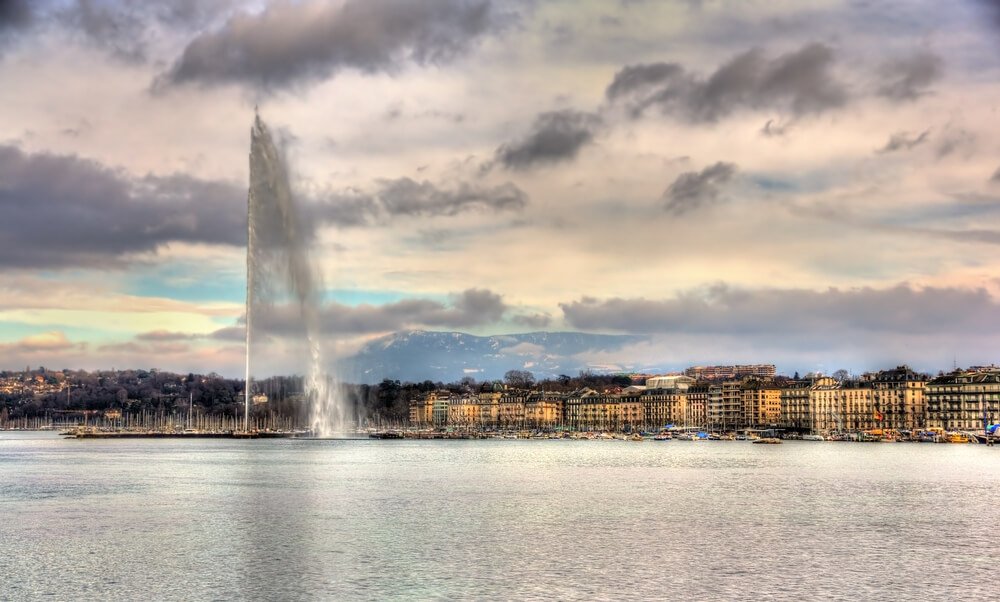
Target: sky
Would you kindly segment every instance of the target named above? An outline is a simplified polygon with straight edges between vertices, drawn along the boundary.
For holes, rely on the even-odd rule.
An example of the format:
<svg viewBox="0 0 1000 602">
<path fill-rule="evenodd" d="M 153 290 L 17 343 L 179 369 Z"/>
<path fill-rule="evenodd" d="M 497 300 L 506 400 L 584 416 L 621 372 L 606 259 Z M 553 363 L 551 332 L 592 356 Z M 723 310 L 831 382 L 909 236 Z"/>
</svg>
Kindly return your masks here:
<svg viewBox="0 0 1000 602">
<path fill-rule="evenodd" d="M 306 227 L 302 233 L 322 279 L 324 341 L 331 358 L 347 356 L 374 338 L 409 328 L 491 334 L 546 330 L 649 335 L 642 342 L 587 358 L 606 366 L 773 362 L 782 371 L 861 371 L 907 364 L 926 371 L 997 362 L 1000 349 L 1000 5 L 994 1 L 717 1 L 458 0 L 234 1 L 0 0 L 0 369 L 144 367 L 235 375 L 242 373 L 248 154 L 255 106 L 283 146 Z M 265 343 L 276 351 L 272 371 L 300 372 L 295 342 L 276 331 Z"/>
</svg>

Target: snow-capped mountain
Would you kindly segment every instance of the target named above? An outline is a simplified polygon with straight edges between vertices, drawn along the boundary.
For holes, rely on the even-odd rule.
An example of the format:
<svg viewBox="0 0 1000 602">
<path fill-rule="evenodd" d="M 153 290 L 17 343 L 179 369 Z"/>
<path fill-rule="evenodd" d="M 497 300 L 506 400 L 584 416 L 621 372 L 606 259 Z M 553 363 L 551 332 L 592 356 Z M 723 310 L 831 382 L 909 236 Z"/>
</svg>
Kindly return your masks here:
<svg viewBox="0 0 1000 602">
<path fill-rule="evenodd" d="M 469 375 L 479 381 L 502 378 L 505 372 L 512 369 L 529 370 L 539 379 L 565 374 L 574 375 L 585 369 L 602 369 L 606 367 L 588 360 L 588 355 L 616 351 L 627 345 L 643 341 L 647 337 L 632 335 L 604 335 L 573 332 L 538 332 L 489 336 L 478 336 L 457 332 L 407 331 L 388 335 L 369 342 L 355 355 L 342 363 L 342 377 L 349 381 L 374 383 L 386 378 L 408 381 L 431 381 L 452 382 Z"/>
</svg>

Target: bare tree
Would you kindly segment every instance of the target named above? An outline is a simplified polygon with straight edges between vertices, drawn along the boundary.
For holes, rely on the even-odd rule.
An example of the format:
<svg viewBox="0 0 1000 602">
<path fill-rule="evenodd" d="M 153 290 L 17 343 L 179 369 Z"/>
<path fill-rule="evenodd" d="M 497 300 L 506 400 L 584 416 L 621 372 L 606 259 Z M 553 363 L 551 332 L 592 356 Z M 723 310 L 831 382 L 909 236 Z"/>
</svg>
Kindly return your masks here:
<svg viewBox="0 0 1000 602">
<path fill-rule="evenodd" d="M 508 370 L 504 376 L 504 380 L 507 385 L 514 388 L 528 389 L 535 383 L 535 377 L 530 371 L 522 370 Z"/>
</svg>

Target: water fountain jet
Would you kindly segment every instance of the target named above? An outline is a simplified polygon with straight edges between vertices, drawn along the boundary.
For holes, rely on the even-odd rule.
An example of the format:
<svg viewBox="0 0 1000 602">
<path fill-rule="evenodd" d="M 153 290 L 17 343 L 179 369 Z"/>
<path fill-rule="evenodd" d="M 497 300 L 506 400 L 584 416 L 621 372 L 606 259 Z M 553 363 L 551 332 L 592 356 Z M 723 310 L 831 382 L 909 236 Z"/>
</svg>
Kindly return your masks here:
<svg viewBox="0 0 1000 602">
<path fill-rule="evenodd" d="M 254 313 L 263 307 L 286 299 L 277 296 L 279 292 L 289 295 L 297 306 L 308 355 L 308 364 L 303 391 L 309 403 L 310 426 L 313 436 L 328 437 L 345 433 L 349 427 L 347 405 L 336 382 L 331 382 L 324 370 L 320 308 L 322 283 L 307 246 L 314 236 L 302 221 L 291 185 L 286 161 L 267 126 L 257 113 L 251 130 L 250 177 L 248 204 L 247 287 L 246 304 L 246 383 L 244 428 L 249 431 L 249 409 L 252 402 L 251 385 L 251 356 L 254 328 L 261 327 Z"/>
</svg>

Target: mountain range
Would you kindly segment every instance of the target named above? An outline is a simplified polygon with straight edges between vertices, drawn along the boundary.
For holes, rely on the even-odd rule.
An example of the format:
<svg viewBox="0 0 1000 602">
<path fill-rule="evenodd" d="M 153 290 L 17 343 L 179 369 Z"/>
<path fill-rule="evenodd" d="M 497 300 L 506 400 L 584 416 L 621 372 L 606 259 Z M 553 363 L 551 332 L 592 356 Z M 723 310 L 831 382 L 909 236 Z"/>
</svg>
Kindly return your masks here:
<svg viewBox="0 0 1000 602">
<path fill-rule="evenodd" d="M 374 383 L 386 379 L 418 382 L 428 380 L 452 383 L 469 375 L 479 381 L 502 379 L 505 372 L 512 369 L 529 370 L 537 379 L 552 378 L 562 374 L 575 375 L 582 370 L 617 371 L 636 368 L 632 366 L 608 365 L 588 360 L 588 356 L 617 351 L 628 345 L 646 341 L 647 337 L 636 335 L 609 335 L 572 332 L 537 332 L 488 336 L 479 336 L 458 332 L 444 332 L 413 330 L 394 333 L 368 342 L 358 353 L 341 363 L 342 377 L 351 382 Z"/>
</svg>

